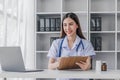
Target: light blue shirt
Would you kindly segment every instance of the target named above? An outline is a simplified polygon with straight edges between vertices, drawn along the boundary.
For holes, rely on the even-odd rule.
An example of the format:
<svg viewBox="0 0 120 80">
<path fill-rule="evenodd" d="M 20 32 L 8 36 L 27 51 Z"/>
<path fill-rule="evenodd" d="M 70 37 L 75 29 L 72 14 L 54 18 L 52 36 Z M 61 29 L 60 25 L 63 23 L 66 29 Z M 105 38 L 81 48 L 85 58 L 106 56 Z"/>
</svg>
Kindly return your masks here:
<svg viewBox="0 0 120 80">
<path fill-rule="evenodd" d="M 83 39 L 82 40 L 84 46 L 84 50 L 82 46 L 81 44 L 78 48 L 78 51 L 76 51 L 76 49 L 81 39 L 79 36 L 77 36 L 74 43 L 72 48 L 70 49 L 68 45 L 68 43 L 67 36 L 66 36 L 63 41 L 61 52 L 61 57 L 72 56 L 94 56 L 95 54 L 94 49 L 90 41 Z M 59 47 L 62 40 L 63 39 L 57 39 L 55 40 L 54 40 L 52 44 L 50 49 L 49 49 L 47 57 L 57 59 L 58 57 L 57 56 L 59 51 Z M 63 78 L 65 79 L 61 78 L 57 78 L 56 80 L 86 80 L 84 79 L 75 79 Z"/>
<path fill-rule="evenodd" d="M 90 41 L 83 39 L 82 40 L 84 46 L 84 50 L 81 44 L 78 48 L 78 51 L 76 51 L 76 49 L 81 39 L 79 36 L 77 36 L 72 48 L 70 49 L 68 45 L 67 36 L 66 36 L 63 42 L 62 47 L 61 53 L 61 57 L 70 56 L 91 56 L 95 55 L 94 49 Z M 54 40 L 52 44 L 50 50 L 49 48 L 48 55 L 46 55 L 50 58 L 55 58 L 56 60 L 59 51 L 59 47 L 62 39 L 57 39 L 55 40 Z"/>
</svg>

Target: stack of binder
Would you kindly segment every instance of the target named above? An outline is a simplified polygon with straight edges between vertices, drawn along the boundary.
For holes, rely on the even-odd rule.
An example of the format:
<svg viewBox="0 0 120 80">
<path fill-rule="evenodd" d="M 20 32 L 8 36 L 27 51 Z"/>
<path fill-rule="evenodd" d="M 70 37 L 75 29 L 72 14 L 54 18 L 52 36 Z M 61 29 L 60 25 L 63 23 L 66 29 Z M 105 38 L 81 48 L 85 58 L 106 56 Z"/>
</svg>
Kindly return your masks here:
<svg viewBox="0 0 120 80">
<path fill-rule="evenodd" d="M 91 31 L 101 31 L 102 23 L 101 17 L 97 16 L 92 16 L 91 19 L 90 23 L 91 21 Z"/>
<path fill-rule="evenodd" d="M 54 40 L 55 40 L 59 38 L 60 37 L 50 37 L 50 47 L 52 43 Z"/>
<path fill-rule="evenodd" d="M 102 49 L 102 38 L 98 36 L 94 36 L 96 37 L 91 37 L 91 41 L 93 45 L 94 49 L 94 50 L 99 51 L 103 50 Z"/>
<path fill-rule="evenodd" d="M 60 29 L 61 19 L 59 18 L 50 18 L 46 17 L 48 18 L 44 17 L 46 18 L 41 18 L 37 21 L 38 23 L 37 27 L 37 31 L 60 31 Z"/>
</svg>

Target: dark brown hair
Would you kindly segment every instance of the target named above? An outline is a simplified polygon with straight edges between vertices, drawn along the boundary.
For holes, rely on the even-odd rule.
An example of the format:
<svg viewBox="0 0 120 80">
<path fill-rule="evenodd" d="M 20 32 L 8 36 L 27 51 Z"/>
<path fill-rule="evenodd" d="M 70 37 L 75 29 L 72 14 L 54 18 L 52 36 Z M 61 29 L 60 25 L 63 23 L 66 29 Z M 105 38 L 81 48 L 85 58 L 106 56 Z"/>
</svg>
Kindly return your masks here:
<svg viewBox="0 0 120 80">
<path fill-rule="evenodd" d="M 69 18 L 70 18 L 75 21 L 75 22 L 78 26 L 77 31 L 76 29 L 76 33 L 80 38 L 85 39 L 85 38 L 82 32 L 79 20 L 76 14 L 74 13 L 69 13 L 65 14 L 62 20 L 62 26 L 60 36 L 62 38 L 66 36 L 66 34 L 63 29 L 63 23 L 64 19 Z"/>
</svg>

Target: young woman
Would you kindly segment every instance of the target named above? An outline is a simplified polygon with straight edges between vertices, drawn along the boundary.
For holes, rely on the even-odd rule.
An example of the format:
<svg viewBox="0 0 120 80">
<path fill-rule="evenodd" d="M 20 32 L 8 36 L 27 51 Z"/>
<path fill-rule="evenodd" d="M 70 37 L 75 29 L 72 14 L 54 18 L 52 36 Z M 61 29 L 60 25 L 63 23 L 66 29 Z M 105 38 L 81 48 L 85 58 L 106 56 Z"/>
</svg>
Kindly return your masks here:
<svg viewBox="0 0 120 80">
<path fill-rule="evenodd" d="M 79 20 L 76 14 L 72 13 L 67 13 L 63 18 L 62 23 L 62 27 L 61 32 L 60 39 L 58 39 L 54 40 L 52 44 L 50 49 L 49 50 L 48 55 L 47 55 L 49 58 L 48 68 L 51 69 L 57 69 L 57 68 L 59 65 L 59 59 L 60 57 L 71 56 L 88 56 L 88 58 L 86 62 L 79 61 L 81 62 L 75 64 L 77 65 L 83 70 L 89 70 L 91 67 L 91 59 L 94 54 L 95 56 L 95 53 L 93 47 L 89 41 L 85 39 L 85 38 L 82 33 L 81 27 L 79 21 Z M 64 80 L 63 78 L 62 80 Z M 69 80 L 68 78 L 67 80 Z"/>
</svg>

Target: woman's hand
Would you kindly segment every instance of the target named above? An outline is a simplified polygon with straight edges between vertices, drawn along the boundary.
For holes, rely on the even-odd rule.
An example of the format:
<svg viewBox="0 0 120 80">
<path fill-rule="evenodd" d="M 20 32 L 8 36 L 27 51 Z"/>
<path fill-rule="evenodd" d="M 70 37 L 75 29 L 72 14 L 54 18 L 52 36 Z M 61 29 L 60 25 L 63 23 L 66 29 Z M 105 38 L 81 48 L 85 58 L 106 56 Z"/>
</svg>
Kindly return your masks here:
<svg viewBox="0 0 120 80">
<path fill-rule="evenodd" d="M 86 61 L 86 62 L 81 61 L 78 63 L 79 62 L 75 63 L 83 70 L 89 70 L 91 67 L 91 57 L 88 57 Z"/>
<path fill-rule="evenodd" d="M 60 60 L 58 58 L 57 61 L 53 58 L 50 58 L 49 61 L 48 65 L 48 69 L 56 69 L 60 66 L 59 65 Z"/>
</svg>

